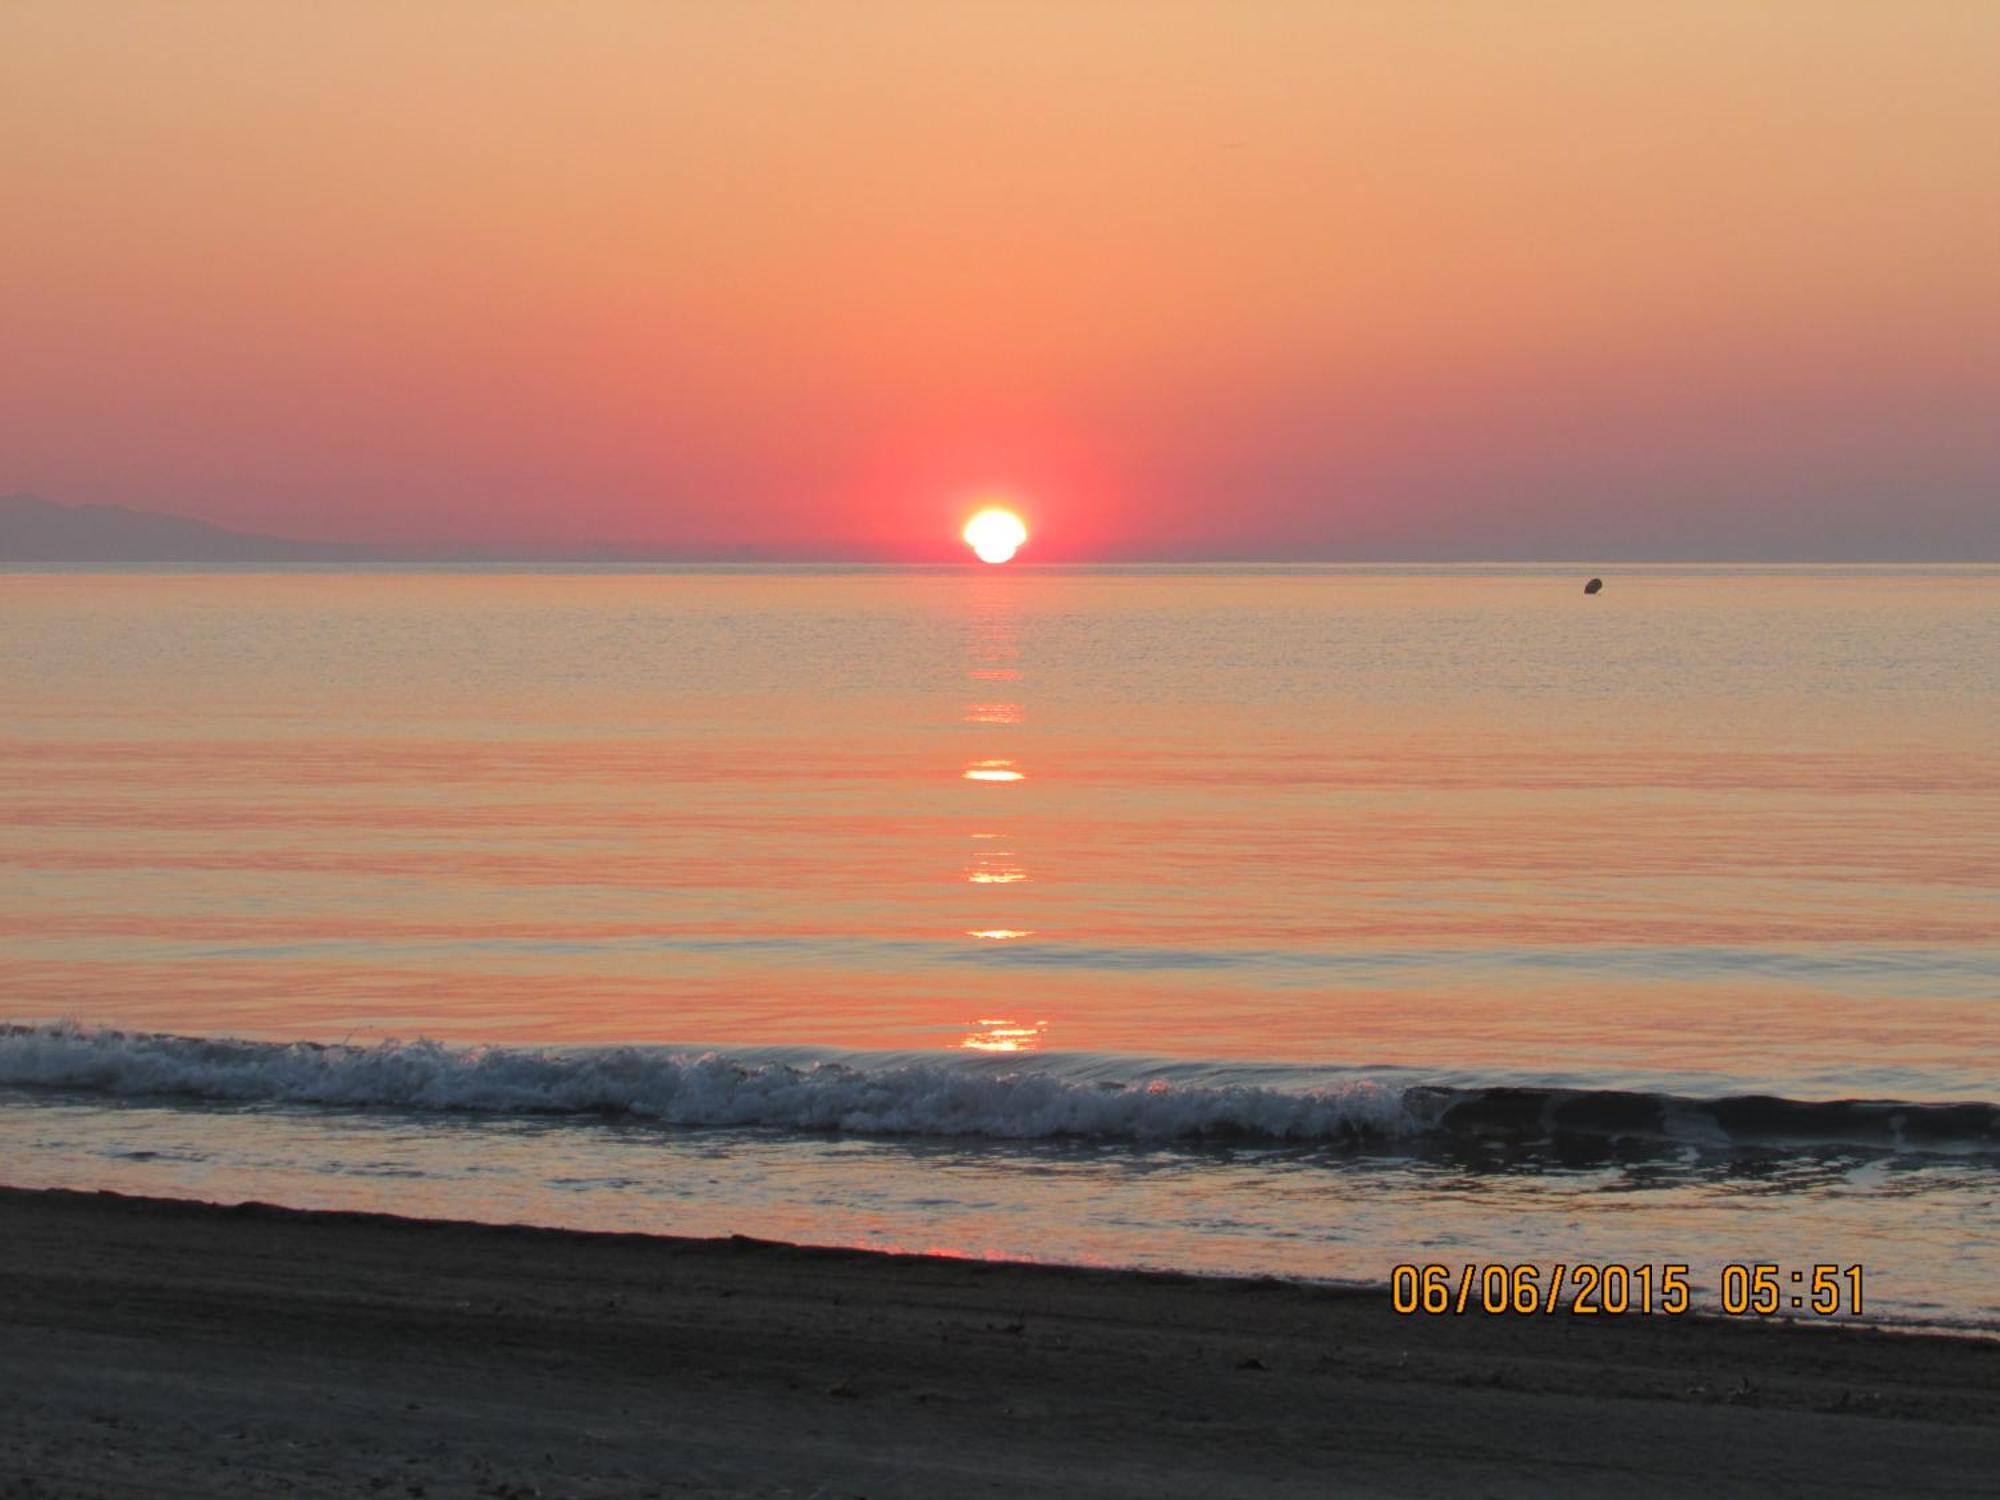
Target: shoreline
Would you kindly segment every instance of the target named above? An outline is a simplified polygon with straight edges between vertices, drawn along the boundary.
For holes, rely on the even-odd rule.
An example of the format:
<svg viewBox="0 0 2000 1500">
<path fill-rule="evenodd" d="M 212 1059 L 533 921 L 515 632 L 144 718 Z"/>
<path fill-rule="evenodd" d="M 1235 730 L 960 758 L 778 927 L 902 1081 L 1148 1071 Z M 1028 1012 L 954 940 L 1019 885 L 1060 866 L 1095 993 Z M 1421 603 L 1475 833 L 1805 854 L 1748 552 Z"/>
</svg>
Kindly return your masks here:
<svg viewBox="0 0 2000 1500">
<path fill-rule="evenodd" d="M 783 1251 L 805 1257 L 861 1257 L 893 1264 L 957 1264 L 1063 1275 L 1290 1288 L 1298 1291 L 1390 1300 L 1389 1281 L 1161 1264 L 1098 1262 L 943 1249 L 919 1251 L 887 1247 L 785 1239 L 750 1233 L 686 1234 L 525 1220 L 402 1213 L 394 1210 L 300 1206 L 261 1199 L 206 1198 L 105 1187 L 23 1186 L 0 1181 L 0 1201 L 18 1194 L 146 1205 L 145 1212 L 210 1211 L 255 1218 L 401 1227 L 418 1226 L 578 1237 L 589 1241 L 624 1242 L 670 1247 L 681 1253 L 722 1249 Z M 2000 1343 L 2000 1325 L 1868 1313 L 1822 1317 L 1787 1310 L 1768 1315 L 1726 1314 L 1702 1301 L 1703 1288 L 1697 1287 L 1694 1304 L 1686 1315 L 1657 1315 L 1661 1321 L 1712 1321 L 1722 1326 L 1761 1326 L 1825 1332 L 1868 1332 Z M 1621 1316 L 1623 1321 L 1642 1321 L 1649 1315 L 1635 1312 Z"/>
<path fill-rule="evenodd" d="M 1397 1317 L 1382 1289 L 821 1248 L 742 1238 L 704 1240 L 0 1187 L 0 1497 L 159 1494 L 617 1495 L 1288 1494 L 1786 1493 L 1975 1492 L 2000 1468 L 2000 1343 L 1931 1329 L 1768 1324 L 1718 1317 Z"/>
</svg>

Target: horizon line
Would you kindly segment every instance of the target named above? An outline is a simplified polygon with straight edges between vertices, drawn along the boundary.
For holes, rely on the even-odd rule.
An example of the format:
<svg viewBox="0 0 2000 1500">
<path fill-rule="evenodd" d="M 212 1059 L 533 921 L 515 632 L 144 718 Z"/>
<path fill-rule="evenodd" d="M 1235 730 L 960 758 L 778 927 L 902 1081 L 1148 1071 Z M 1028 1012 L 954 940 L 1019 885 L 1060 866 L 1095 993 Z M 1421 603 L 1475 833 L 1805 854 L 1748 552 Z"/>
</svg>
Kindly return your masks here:
<svg viewBox="0 0 2000 1500">
<path fill-rule="evenodd" d="M 635 570 L 812 568 L 883 571 L 958 571 L 996 575 L 1020 571 L 1163 568 L 1361 569 L 1592 568 L 1745 568 L 1768 569 L 1845 568 L 2000 568 L 2000 557 L 1542 557 L 1465 557 L 1445 559 L 1414 557 L 1122 557 L 1041 561 L 1017 560 L 995 566 L 972 559 L 902 559 L 812 556 L 601 556 L 550 554 L 435 555 L 413 551 L 409 554 L 307 559 L 180 558 L 176 559 L 14 559 L 0 556 L 0 572 L 336 572 L 353 569 L 503 569 L 507 568 Z"/>
</svg>

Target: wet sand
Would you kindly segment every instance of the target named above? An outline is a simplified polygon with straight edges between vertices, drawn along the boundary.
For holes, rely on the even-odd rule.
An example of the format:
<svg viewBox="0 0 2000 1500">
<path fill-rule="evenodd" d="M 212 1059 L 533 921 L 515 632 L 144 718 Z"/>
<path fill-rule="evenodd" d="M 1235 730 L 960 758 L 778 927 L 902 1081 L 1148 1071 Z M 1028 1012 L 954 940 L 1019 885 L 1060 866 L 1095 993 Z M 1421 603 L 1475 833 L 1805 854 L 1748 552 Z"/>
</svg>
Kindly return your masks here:
<svg viewBox="0 0 2000 1500">
<path fill-rule="evenodd" d="M 1383 1294 L 1238 1281 L 993 1264 L 726 1241 L 621 1236 L 0 1189 L 0 1497 L 205 1495 L 474 1496 L 1398 1495 L 1988 1493 L 2000 1466 L 2000 1344 L 1983 1340 L 1704 1318 L 1397 1318 Z"/>
</svg>

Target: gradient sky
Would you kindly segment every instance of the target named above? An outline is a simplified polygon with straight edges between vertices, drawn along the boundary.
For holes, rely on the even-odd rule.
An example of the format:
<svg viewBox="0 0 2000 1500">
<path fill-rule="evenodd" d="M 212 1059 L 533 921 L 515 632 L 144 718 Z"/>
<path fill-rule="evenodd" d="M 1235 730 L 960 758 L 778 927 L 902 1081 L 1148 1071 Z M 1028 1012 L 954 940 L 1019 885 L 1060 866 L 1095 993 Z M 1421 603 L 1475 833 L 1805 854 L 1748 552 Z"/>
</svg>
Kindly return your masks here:
<svg viewBox="0 0 2000 1500">
<path fill-rule="evenodd" d="M 894 558 L 953 557 L 969 496 L 1008 488 L 1037 530 L 1030 557 L 2000 557 L 2000 5 L 1985 3 L 1275 3 L 552 4 L 8 3 L 0 17 L 0 491 L 152 507 L 298 536 L 531 547 L 596 542 Z"/>
</svg>

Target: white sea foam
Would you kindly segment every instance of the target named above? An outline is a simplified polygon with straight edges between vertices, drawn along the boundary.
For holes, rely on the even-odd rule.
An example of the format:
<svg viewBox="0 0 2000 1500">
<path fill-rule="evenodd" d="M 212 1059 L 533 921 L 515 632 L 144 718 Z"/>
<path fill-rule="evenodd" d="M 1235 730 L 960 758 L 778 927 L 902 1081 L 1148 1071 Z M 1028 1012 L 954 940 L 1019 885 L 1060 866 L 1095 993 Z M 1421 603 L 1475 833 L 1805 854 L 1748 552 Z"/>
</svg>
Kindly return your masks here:
<svg viewBox="0 0 2000 1500">
<path fill-rule="evenodd" d="M 134 1096 L 181 1096 L 208 1100 L 481 1112 L 622 1115 L 687 1126 L 758 1126 L 798 1130 L 1013 1139 L 1084 1137 L 1148 1141 L 1220 1137 L 1332 1142 L 1404 1133 L 1416 1127 L 1399 1089 L 1360 1079 L 1299 1091 L 1244 1084 L 1078 1081 L 1042 1071 L 998 1069 L 985 1059 L 884 1062 L 820 1061 L 798 1064 L 640 1047 L 557 1049 L 451 1047 L 425 1040 L 359 1047 L 194 1038 L 53 1025 L 0 1030 L 0 1084 Z"/>
<path fill-rule="evenodd" d="M 1650 1140 L 1721 1149 L 1735 1144 L 1852 1145 L 1891 1150 L 2000 1152 L 2000 1105 L 1976 1101 L 1802 1100 L 1754 1095 L 1699 1099 L 1655 1092 L 1508 1083 L 1445 1086 L 1401 1076 L 1311 1075 L 1290 1070 L 1051 1056 L 1012 1060 L 962 1055 L 732 1055 L 657 1047 L 564 1048 L 456 1047 L 427 1040 L 360 1046 L 199 1038 L 57 1025 L 0 1027 L 0 1086 L 235 1102 L 434 1111 L 628 1117 L 674 1125 L 1013 1140 L 1076 1138 L 1131 1141 L 1256 1140 L 1343 1144 L 1439 1133 L 1464 1140 L 1531 1144 L 1564 1138 Z"/>
</svg>

